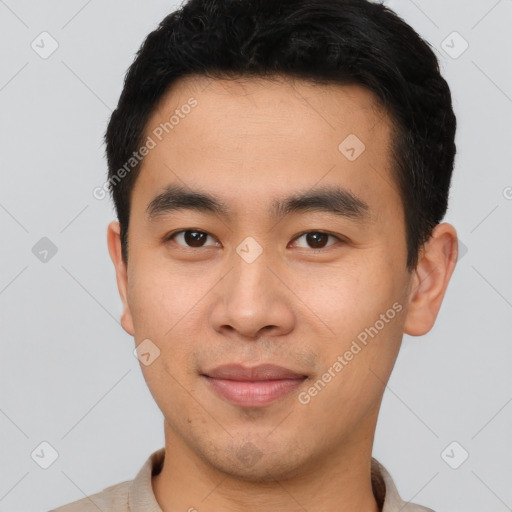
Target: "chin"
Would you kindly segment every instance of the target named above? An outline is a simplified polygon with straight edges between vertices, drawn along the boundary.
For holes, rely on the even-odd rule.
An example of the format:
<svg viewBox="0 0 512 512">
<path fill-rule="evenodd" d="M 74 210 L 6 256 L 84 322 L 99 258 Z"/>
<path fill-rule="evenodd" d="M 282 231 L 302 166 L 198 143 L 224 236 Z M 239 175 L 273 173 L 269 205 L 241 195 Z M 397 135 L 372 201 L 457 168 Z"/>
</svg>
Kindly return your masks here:
<svg viewBox="0 0 512 512">
<path fill-rule="evenodd" d="M 213 453 L 203 454 L 202 458 L 217 470 L 239 480 L 256 483 L 267 482 L 275 482 L 275 480 L 286 480 L 304 472 L 304 466 L 307 462 L 303 449 L 293 443 L 288 443 L 284 440 L 277 438 L 272 443 L 267 437 L 269 432 L 266 432 L 261 440 L 238 442 L 232 440 L 229 446 L 217 446 Z"/>
</svg>

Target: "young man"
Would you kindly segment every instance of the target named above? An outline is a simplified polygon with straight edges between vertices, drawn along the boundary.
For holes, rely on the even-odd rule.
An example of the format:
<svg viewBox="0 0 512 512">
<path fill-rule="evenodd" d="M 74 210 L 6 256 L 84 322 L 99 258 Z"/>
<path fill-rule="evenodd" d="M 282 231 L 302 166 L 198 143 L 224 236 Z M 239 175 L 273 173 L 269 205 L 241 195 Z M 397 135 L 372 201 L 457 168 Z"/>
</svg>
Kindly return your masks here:
<svg viewBox="0 0 512 512">
<path fill-rule="evenodd" d="M 118 484 L 57 511 L 282 511 L 390 512 L 431 510 L 402 501 L 388 471 L 371 455 L 379 407 L 405 333 L 417 337 L 432 329 L 457 260 L 457 235 L 452 225 L 441 222 L 446 210 L 455 152 L 455 122 L 450 93 L 432 50 L 409 26 L 384 6 L 361 0 L 191 0 L 169 16 L 148 36 L 128 73 L 120 100 L 106 132 L 109 179 L 119 221 L 108 226 L 108 244 L 123 305 L 122 327 L 134 337 L 144 377 L 165 419 L 165 447 L 151 455 L 134 480 Z"/>
</svg>

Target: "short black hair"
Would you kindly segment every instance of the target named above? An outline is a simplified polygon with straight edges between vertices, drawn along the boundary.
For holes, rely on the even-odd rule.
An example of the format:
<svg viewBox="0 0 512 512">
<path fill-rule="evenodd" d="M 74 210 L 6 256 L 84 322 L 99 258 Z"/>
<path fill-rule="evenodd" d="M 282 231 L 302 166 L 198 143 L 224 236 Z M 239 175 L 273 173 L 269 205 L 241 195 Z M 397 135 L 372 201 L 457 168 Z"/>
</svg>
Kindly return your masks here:
<svg viewBox="0 0 512 512">
<path fill-rule="evenodd" d="M 410 272 L 417 266 L 420 248 L 430 239 L 434 227 L 441 222 L 446 212 L 456 149 L 455 142 L 456 121 L 449 86 L 441 75 L 437 58 L 429 43 L 395 13 L 384 5 L 364 0 L 189 0 L 163 19 L 157 28 L 147 36 L 127 72 L 119 102 L 111 117 L 105 136 L 110 191 L 112 195 L 121 229 L 123 260 L 128 261 L 128 232 L 131 194 L 140 168 L 138 160 L 126 173 L 126 164 L 142 144 L 147 121 L 172 83 L 182 77 L 199 74 L 212 78 L 284 76 L 322 84 L 357 84 L 371 91 L 392 120 L 393 130 L 390 152 L 393 165 L 392 170 L 405 212 L 407 252 L 407 268 Z M 119 172 L 124 167 L 121 180 Z"/>
</svg>

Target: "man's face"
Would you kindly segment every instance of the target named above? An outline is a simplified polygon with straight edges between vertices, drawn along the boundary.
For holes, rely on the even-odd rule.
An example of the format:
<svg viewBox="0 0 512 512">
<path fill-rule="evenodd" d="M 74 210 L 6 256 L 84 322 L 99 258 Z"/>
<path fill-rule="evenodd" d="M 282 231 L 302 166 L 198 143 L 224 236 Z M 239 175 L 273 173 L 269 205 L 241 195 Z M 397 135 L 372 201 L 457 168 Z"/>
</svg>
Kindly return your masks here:
<svg viewBox="0 0 512 512">
<path fill-rule="evenodd" d="M 157 144 L 145 158 L 132 193 L 123 327 L 139 342 L 161 352 L 150 365 L 141 365 L 148 385 L 166 420 L 166 435 L 208 465 L 245 478 L 278 478 L 370 444 L 383 392 L 400 347 L 409 299 L 411 276 L 406 269 L 405 221 L 399 194 L 391 172 L 390 123 L 369 92 L 357 86 L 321 86 L 301 82 L 252 80 L 229 81 L 190 77 L 175 83 L 148 121 L 146 133 Z M 212 379 L 214 369 L 229 363 L 249 368 L 270 363 L 293 371 L 298 378 L 255 384 Z M 169 187 L 181 187 L 181 192 L 211 195 L 226 211 L 209 212 L 211 203 L 202 201 L 203 208 L 167 208 L 173 202 L 159 197 Z M 329 202 L 320 197 L 283 206 L 302 195 L 321 196 L 330 190 L 342 192 Z M 178 116 L 167 133 L 160 128 L 174 114 Z M 359 199 L 343 202 L 343 190 Z"/>
</svg>

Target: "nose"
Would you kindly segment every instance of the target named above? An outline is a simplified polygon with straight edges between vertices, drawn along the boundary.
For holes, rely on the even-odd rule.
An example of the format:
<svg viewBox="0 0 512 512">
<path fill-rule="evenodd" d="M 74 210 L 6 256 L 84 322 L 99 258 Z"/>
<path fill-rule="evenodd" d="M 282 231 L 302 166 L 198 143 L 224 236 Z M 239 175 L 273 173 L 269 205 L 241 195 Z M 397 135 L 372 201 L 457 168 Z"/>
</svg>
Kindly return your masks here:
<svg viewBox="0 0 512 512">
<path fill-rule="evenodd" d="M 245 338 L 257 338 L 263 334 L 276 336 L 286 334 L 293 329 L 295 318 L 293 306 L 293 295 L 283 283 L 284 276 L 280 276 L 279 264 L 264 252 L 254 261 L 250 262 L 246 261 L 235 252 L 231 260 L 231 269 L 216 287 L 215 302 L 210 314 L 210 320 L 213 328 L 219 332 L 224 332 L 232 331 Z"/>
</svg>

